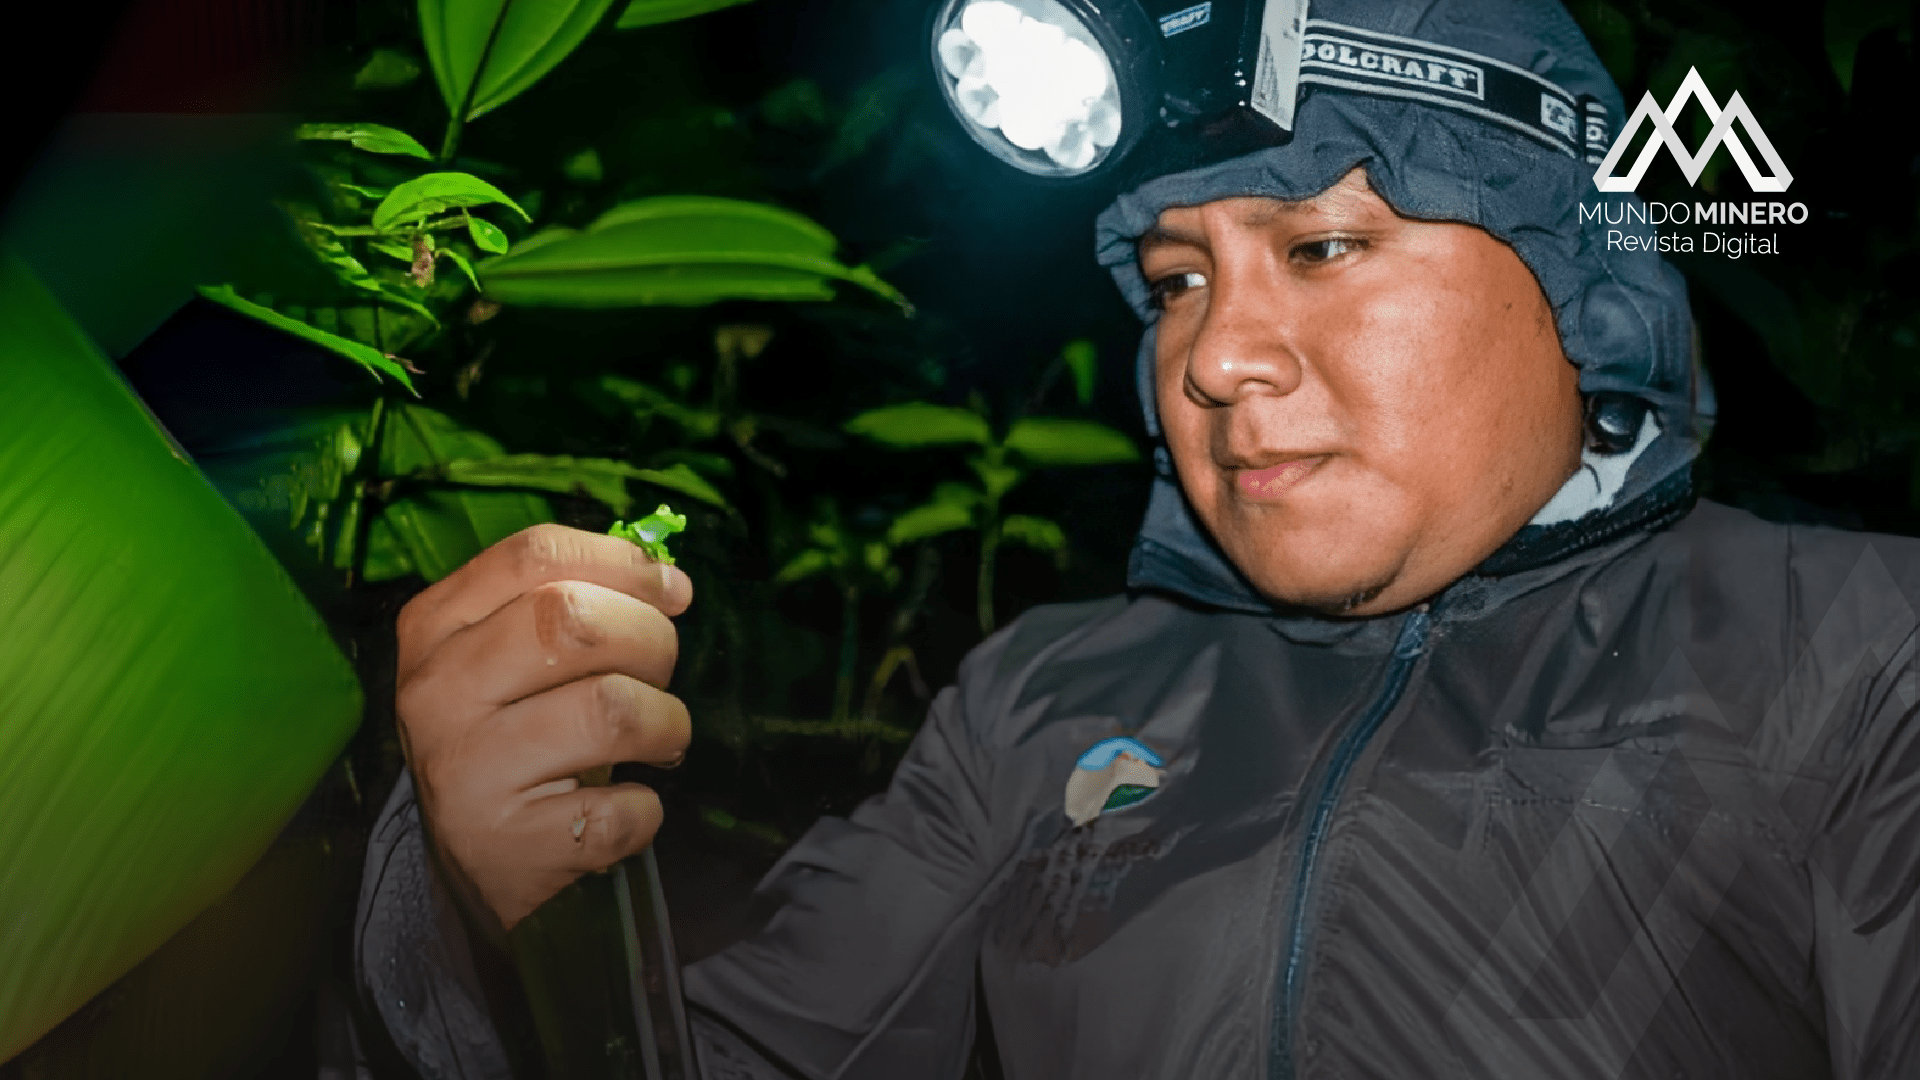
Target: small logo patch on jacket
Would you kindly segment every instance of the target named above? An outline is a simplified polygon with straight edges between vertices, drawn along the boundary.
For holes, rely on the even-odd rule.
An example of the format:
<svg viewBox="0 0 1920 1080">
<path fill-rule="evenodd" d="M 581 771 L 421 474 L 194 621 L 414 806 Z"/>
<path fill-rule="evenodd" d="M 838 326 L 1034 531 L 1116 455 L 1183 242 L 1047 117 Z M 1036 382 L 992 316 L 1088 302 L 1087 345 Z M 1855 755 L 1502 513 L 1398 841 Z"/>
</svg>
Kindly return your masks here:
<svg viewBox="0 0 1920 1080">
<path fill-rule="evenodd" d="M 1097 743 L 1082 754 L 1067 781 L 1064 802 L 1065 813 L 1076 827 L 1083 825 L 1107 811 L 1135 805 L 1153 794 L 1161 784 L 1163 762 L 1156 753 L 1138 740 L 1127 737 L 1114 737 Z"/>
</svg>

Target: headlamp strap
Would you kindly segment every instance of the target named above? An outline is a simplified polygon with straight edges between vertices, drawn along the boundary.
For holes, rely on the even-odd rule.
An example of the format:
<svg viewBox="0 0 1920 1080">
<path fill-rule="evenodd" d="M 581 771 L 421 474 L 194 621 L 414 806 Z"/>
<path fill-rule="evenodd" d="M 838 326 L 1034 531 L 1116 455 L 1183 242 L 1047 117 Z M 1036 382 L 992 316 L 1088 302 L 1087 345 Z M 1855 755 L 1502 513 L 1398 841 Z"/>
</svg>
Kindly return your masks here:
<svg viewBox="0 0 1920 1080">
<path fill-rule="evenodd" d="M 1507 62 L 1457 48 L 1316 19 L 1308 19 L 1302 43 L 1299 83 L 1404 99 L 1450 108 L 1528 135 L 1573 158 L 1597 164 L 1605 152 L 1608 126 L 1605 107 L 1589 95 L 1575 96 L 1543 77 Z"/>
</svg>

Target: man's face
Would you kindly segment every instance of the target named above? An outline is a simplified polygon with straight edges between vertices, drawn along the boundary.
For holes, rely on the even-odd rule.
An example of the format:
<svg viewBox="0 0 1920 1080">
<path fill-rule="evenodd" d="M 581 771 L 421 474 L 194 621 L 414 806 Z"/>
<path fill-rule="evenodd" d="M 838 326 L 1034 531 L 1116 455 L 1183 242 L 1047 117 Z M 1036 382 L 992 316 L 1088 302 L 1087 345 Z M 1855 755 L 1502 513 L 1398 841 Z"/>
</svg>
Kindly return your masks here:
<svg viewBox="0 0 1920 1080">
<path fill-rule="evenodd" d="M 1578 467 L 1581 423 L 1576 370 L 1564 356 L 1544 294 L 1512 249 L 1475 226 L 1405 220 L 1370 190 L 1358 168 L 1325 193 L 1300 203 L 1248 197 L 1167 210 L 1140 244 L 1141 267 L 1162 310 L 1157 331 L 1157 405 L 1181 484 L 1203 522 L 1238 567 L 1268 597 L 1330 613 L 1371 614 L 1406 607 L 1428 597 L 1475 566 L 1530 519 Z"/>
</svg>

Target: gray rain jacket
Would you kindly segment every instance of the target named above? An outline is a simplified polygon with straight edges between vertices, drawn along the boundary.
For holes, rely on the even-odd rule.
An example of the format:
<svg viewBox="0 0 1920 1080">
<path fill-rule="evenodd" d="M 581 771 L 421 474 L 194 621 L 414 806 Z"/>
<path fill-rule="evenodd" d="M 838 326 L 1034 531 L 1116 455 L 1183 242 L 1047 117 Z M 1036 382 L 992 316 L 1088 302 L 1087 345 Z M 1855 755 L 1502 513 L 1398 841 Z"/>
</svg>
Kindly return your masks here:
<svg viewBox="0 0 1920 1080">
<path fill-rule="evenodd" d="M 1764 522 L 1704 503 L 1674 526 L 1617 539 L 1516 576 L 1463 579 L 1419 612 L 1344 622 L 1220 611 L 1154 592 L 1032 611 L 979 647 L 937 702 L 885 796 L 807 833 L 761 884 L 776 913 L 754 936 L 687 970 L 704 1078 L 958 1078 L 985 1008 L 1006 1076 L 1020 1080 L 1229 1077 L 1844 1078 L 1920 1076 L 1920 727 L 1915 645 L 1920 543 Z M 402 783 L 374 835 L 356 943 L 363 983 L 396 1045 L 429 1077 L 505 1075 L 454 921 L 434 905 L 410 789 Z M 1062 809 L 1069 779 L 1087 748 L 1121 734 L 1140 740 L 1165 763 L 1157 792 L 1075 827 Z"/>
<path fill-rule="evenodd" d="M 1163 207 L 1235 194 L 1305 197 L 1357 166 L 1402 214 L 1475 223 L 1512 244 L 1543 285 L 1585 392 L 1634 392 L 1657 416 L 1630 457 L 1588 462 L 1601 496 L 1581 513 L 1548 514 L 1418 611 L 1338 621 L 1271 610 L 1193 523 L 1164 458 L 1123 597 L 1033 610 L 977 648 L 936 703 L 884 796 L 803 836 L 759 886 L 772 917 L 754 934 L 685 973 L 704 1080 L 953 1080 L 964 1071 L 984 1010 L 1004 1074 L 1013 1080 L 1385 1078 L 1887 1078 L 1920 1076 L 1920 728 L 1915 605 L 1920 603 L 1920 543 L 1769 523 L 1689 497 L 1694 391 L 1683 284 L 1655 255 L 1608 253 L 1575 209 L 1591 196 L 1590 167 L 1468 113 L 1320 87 L 1306 90 L 1294 144 L 1145 185 L 1102 217 L 1101 255 L 1137 307 L 1144 298 L 1130 243 Z M 429 870 L 411 787 L 402 780 L 371 837 L 354 946 L 362 993 L 400 1054 L 431 1078 L 504 1077 L 507 1068 L 464 934 Z M 1386 33 L 1526 69 L 1620 112 L 1620 97 L 1563 9 L 1531 0 L 1315 0 L 1322 32 L 1365 44 Z"/>
</svg>

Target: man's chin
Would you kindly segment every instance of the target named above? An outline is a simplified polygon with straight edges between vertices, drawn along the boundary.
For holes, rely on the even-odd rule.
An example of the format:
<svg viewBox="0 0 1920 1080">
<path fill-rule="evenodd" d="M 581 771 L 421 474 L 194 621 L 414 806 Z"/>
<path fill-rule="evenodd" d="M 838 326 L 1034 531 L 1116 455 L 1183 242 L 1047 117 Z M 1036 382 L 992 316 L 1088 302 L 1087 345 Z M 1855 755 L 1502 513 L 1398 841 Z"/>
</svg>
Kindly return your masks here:
<svg viewBox="0 0 1920 1080">
<path fill-rule="evenodd" d="M 1285 607 L 1297 609 L 1317 615 L 1336 617 L 1375 614 L 1369 608 L 1392 586 L 1394 578 L 1388 577 L 1374 583 L 1344 589 L 1333 588 L 1322 591 L 1301 591 L 1290 589 L 1268 592 L 1268 597 Z"/>
<path fill-rule="evenodd" d="M 1400 581 L 1402 566 L 1396 564 L 1388 567 L 1347 568 L 1344 572 L 1328 573 L 1326 567 L 1260 567 L 1252 572 L 1243 571 L 1262 595 L 1281 606 L 1323 616 L 1360 616 L 1376 614 L 1389 609 L 1379 606 L 1379 601 Z"/>
</svg>

